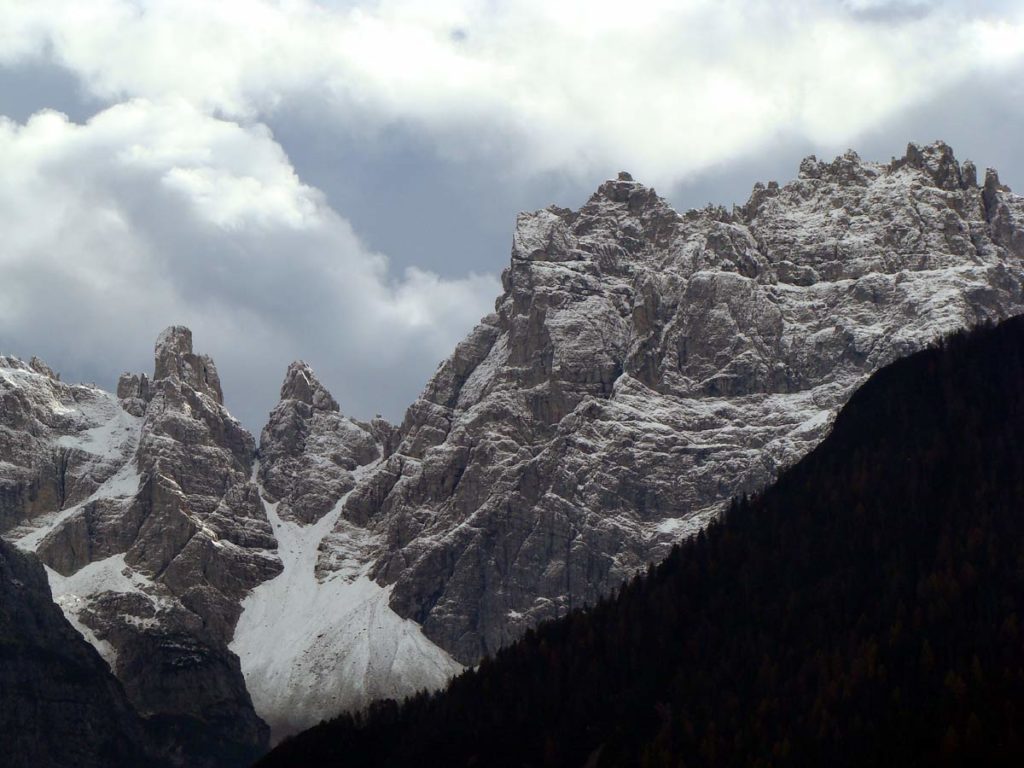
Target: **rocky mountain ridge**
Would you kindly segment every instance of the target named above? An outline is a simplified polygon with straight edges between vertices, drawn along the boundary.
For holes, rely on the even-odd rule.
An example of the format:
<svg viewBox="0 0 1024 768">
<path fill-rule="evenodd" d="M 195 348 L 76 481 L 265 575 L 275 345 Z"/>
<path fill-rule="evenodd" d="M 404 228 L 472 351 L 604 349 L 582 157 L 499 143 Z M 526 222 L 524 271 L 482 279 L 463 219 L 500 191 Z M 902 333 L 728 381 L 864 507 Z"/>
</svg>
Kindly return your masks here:
<svg viewBox="0 0 1024 768">
<path fill-rule="evenodd" d="M 21 449 L 4 451 L 3 494 L 8 500 L 5 537 L 39 556 L 47 566 L 54 597 L 74 626 L 97 648 L 122 683 L 132 705 L 162 733 L 167 752 L 189 765 L 246 764 L 265 749 L 270 736 L 266 725 L 255 715 L 236 656 L 228 650 L 244 593 L 282 570 L 275 540 L 251 475 L 256 442 L 226 411 L 213 361 L 193 355 L 189 330 L 173 326 L 156 342 L 154 378 L 125 375 L 118 386 L 120 399 L 93 387 L 64 384 L 46 370 L 7 358 L 0 360 L 0 439 Z"/>
<path fill-rule="evenodd" d="M 885 164 L 865 162 L 851 151 L 828 164 L 808 157 L 792 183 L 757 185 L 748 203 L 731 211 L 712 207 L 679 215 L 652 190 L 623 175 L 604 184 L 578 212 L 556 207 L 519 217 L 497 309 L 462 342 L 406 414 L 397 449 L 345 501 L 343 519 L 378 531 L 385 542 L 372 573 L 392 587 L 391 607 L 423 625 L 425 634 L 466 664 L 498 649 L 530 626 L 592 601 L 665 552 L 672 542 L 699 528 L 734 493 L 759 487 L 821 440 L 837 410 L 870 372 L 952 330 L 1021 313 L 1024 204 L 989 171 L 980 187 L 972 163 L 959 164 L 948 146 L 938 142 Z"/>
<path fill-rule="evenodd" d="M 449 675 L 518 637 L 526 628 L 599 598 L 705 523 L 733 493 L 759 487 L 822 440 L 838 408 L 872 371 L 950 331 L 1024 312 L 1024 204 L 989 171 L 979 186 L 975 167 L 938 142 L 885 164 L 864 162 L 851 151 L 828 164 L 808 157 L 792 183 L 757 185 L 745 206 L 676 213 L 659 195 L 623 174 L 605 183 L 578 212 L 556 207 L 520 216 L 496 308 L 439 368 L 400 426 L 348 419 L 305 362 L 291 365 L 259 445 L 226 411 L 214 361 L 194 354 L 189 330 L 171 327 L 157 342 L 153 377 L 128 373 L 119 382 L 117 396 L 60 382 L 41 362 L 0 361 L 0 533 L 45 560 L 56 598 L 69 618 L 106 657 L 140 713 L 209 727 L 242 753 L 266 746 L 265 719 L 279 736 L 369 700 L 441 685 Z"/>
<path fill-rule="evenodd" d="M 260 460 L 253 437 L 226 411 L 216 366 L 208 356 L 194 354 L 190 330 L 171 326 L 155 342 L 153 375 L 124 373 L 115 396 L 91 386 L 65 384 L 42 363 L 0 357 L 0 499 L 4 499 L 4 537 L 40 557 L 46 565 L 54 597 L 71 623 L 95 646 L 123 684 L 130 702 L 163 742 L 157 748 L 185 765 L 247 765 L 269 746 L 271 724 L 277 737 L 317 721 L 323 713 L 440 686 L 461 667 L 389 608 L 386 590 L 365 575 L 376 543 L 370 533 L 355 531 L 334 549 L 345 565 L 323 581 L 315 579 L 316 548 L 337 523 L 340 499 L 354 487 L 360 469 L 379 460 L 394 437 L 394 428 L 379 419 L 364 425 L 346 418 L 306 364 L 296 363 L 288 369 L 279 402 L 263 432 Z"/>
</svg>

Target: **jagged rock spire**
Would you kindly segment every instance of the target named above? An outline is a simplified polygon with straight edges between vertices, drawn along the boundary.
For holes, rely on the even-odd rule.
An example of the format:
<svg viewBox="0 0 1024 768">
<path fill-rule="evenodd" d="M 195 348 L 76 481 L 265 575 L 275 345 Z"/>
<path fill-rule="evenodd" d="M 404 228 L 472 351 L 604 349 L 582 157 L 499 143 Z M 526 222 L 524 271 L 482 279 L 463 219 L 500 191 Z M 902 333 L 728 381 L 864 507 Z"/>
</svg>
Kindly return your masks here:
<svg viewBox="0 0 1024 768">
<path fill-rule="evenodd" d="M 960 165 L 955 158 L 952 148 L 944 142 L 937 141 L 929 145 L 923 146 L 913 143 L 909 143 L 902 162 L 915 168 L 926 171 L 932 178 L 937 187 L 948 190 L 965 189 L 969 185 L 965 183 Z"/>
<path fill-rule="evenodd" d="M 209 355 L 196 355 L 193 350 L 192 331 L 188 328 L 180 325 L 167 327 L 158 337 L 154 349 L 154 372 L 152 380 L 144 373 L 125 372 L 118 378 L 117 395 L 126 411 L 140 417 L 157 390 L 156 384 L 163 381 L 179 381 L 212 398 L 217 403 L 223 406 L 223 392 L 215 363 Z"/>
<path fill-rule="evenodd" d="M 329 411 L 340 411 L 339 405 L 328 390 L 321 383 L 310 366 L 303 361 L 299 360 L 290 364 L 287 370 L 280 394 L 282 400 L 294 399 L 307 404 L 318 410 Z"/>
<path fill-rule="evenodd" d="M 339 405 L 308 364 L 300 360 L 289 365 L 281 389 L 281 396 L 261 434 L 259 475 L 266 498 L 279 502 L 278 514 L 283 518 L 306 524 L 316 522 L 331 510 L 342 495 L 354 487 L 353 470 L 378 458 L 381 449 L 373 426 L 361 424 L 341 414 Z"/>
<path fill-rule="evenodd" d="M 177 377 L 197 390 L 214 398 L 218 403 L 223 404 L 223 394 L 217 369 L 211 357 L 207 355 L 195 355 L 193 351 L 192 332 L 186 326 L 170 326 L 159 335 L 155 347 L 154 381 Z"/>
</svg>

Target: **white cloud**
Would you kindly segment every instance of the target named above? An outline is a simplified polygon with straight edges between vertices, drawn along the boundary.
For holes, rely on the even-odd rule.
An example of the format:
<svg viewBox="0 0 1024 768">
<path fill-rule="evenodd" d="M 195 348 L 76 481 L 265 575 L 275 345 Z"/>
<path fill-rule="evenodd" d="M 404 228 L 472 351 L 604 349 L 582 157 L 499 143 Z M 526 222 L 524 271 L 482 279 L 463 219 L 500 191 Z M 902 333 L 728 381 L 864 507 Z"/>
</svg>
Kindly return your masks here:
<svg viewBox="0 0 1024 768">
<path fill-rule="evenodd" d="M 777 3 L 764 0 L 652 0 L 648 2 L 441 0 L 429 4 L 411 0 L 320 5 L 304 0 L 145 0 L 37 0 L 0 9 L 0 61 L 52 54 L 103 98 L 180 96 L 202 110 L 248 121 L 269 113 L 291 93 L 323 100 L 325 113 L 350 130 L 357 122 L 369 130 L 392 121 L 412 121 L 431 134 L 444 151 L 492 152 L 503 143 L 521 171 L 559 170 L 591 175 L 624 165 L 654 183 L 669 184 L 787 133 L 830 144 L 847 140 L 979 71 L 1018 64 L 1024 54 L 1024 10 L 1000 3 L 859 0 Z M 909 8 L 921 11 L 888 25 L 863 15 Z"/>
<path fill-rule="evenodd" d="M 104 372 L 140 364 L 157 332 L 172 321 L 191 324 L 199 345 L 219 360 L 232 407 L 251 425 L 259 425 L 289 359 L 303 356 L 320 370 L 347 408 L 364 416 L 379 408 L 396 417 L 461 335 L 491 306 L 498 280 L 488 276 L 449 280 L 415 268 L 393 275 L 384 256 L 370 251 L 319 191 L 303 183 L 263 122 L 285 122 L 296 103 L 322 121 L 322 132 L 349 140 L 399 124 L 440 153 L 487 160 L 482 166 L 522 178 L 549 171 L 588 181 L 623 168 L 662 188 L 778 141 L 833 146 L 847 142 L 966 82 L 1024 67 L 1024 10 L 1018 2 L 891 0 L 615 0 L 434 0 L 314 3 L 309 0 L 18 0 L 0 3 L 0 67 L 55 63 L 73 73 L 87 92 L 110 106 L 81 126 L 54 112 L 39 113 L 26 124 L 0 122 L 0 228 L 0 345 L 23 354 L 40 353 L 73 370 Z M 405 211 L 379 213 L 402 227 Z M 438 266 L 443 253 L 423 259 Z"/>
<path fill-rule="evenodd" d="M 6 234 L 0 254 L 0 335 L 9 340 L 35 339 L 33 351 L 74 367 L 114 371 L 114 365 L 139 365 L 160 327 L 182 321 L 195 328 L 198 343 L 218 359 L 232 406 L 251 424 L 260 424 L 287 364 L 294 356 L 305 355 L 357 413 L 370 414 L 379 407 L 399 416 L 434 366 L 489 307 L 500 287 L 488 276 L 445 281 L 425 271 L 409 271 L 400 280 L 389 276 L 386 258 L 365 249 L 346 222 L 325 204 L 319 192 L 302 184 L 268 131 L 210 117 L 181 100 L 159 103 L 137 100 L 109 108 L 81 126 L 54 112 L 39 113 L 24 125 L 0 121 L 0 230 Z"/>
</svg>

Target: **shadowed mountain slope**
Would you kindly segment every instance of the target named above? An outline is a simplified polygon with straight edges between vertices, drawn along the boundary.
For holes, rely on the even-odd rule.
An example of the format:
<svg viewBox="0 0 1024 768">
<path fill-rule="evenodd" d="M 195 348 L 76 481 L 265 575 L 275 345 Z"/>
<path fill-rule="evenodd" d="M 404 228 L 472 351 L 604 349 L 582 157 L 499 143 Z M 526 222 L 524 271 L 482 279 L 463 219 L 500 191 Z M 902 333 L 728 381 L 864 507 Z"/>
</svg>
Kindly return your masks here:
<svg viewBox="0 0 1024 768">
<path fill-rule="evenodd" d="M 0 540 L 0 734 L 4 734 L 0 763 L 9 768 L 129 768 L 142 765 L 161 765 L 145 752 L 146 739 L 143 724 L 131 706 L 121 686 L 95 649 L 71 626 L 52 599 L 43 565 L 35 558 Z"/>
</svg>

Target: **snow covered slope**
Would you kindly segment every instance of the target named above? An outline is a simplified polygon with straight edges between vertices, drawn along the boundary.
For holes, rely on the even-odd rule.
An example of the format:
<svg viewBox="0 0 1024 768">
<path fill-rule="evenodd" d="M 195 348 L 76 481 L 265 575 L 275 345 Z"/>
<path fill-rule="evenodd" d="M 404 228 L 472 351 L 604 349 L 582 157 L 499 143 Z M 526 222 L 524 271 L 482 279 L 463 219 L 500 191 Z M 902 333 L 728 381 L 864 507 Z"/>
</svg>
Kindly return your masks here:
<svg viewBox="0 0 1024 768">
<path fill-rule="evenodd" d="M 256 587 L 245 599 L 231 648 L 238 656 L 257 712 L 271 727 L 274 741 L 314 725 L 330 714 L 359 709 L 379 698 L 402 698 L 421 690 L 441 688 L 461 668 L 449 655 L 425 638 L 419 625 L 394 613 L 388 604 L 390 590 L 369 579 L 366 573 L 372 561 L 365 553 L 374 545 L 363 528 L 347 527 L 352 571 L 331 573 L 322 580 L 315 573 L 319 544 L 338 522 L 344 495 L 332 511 L 313 525 L 280 519 L 275 502 L 265 505 L 278 542 L 284 569 L 280 575 Z"/>
</svg>

